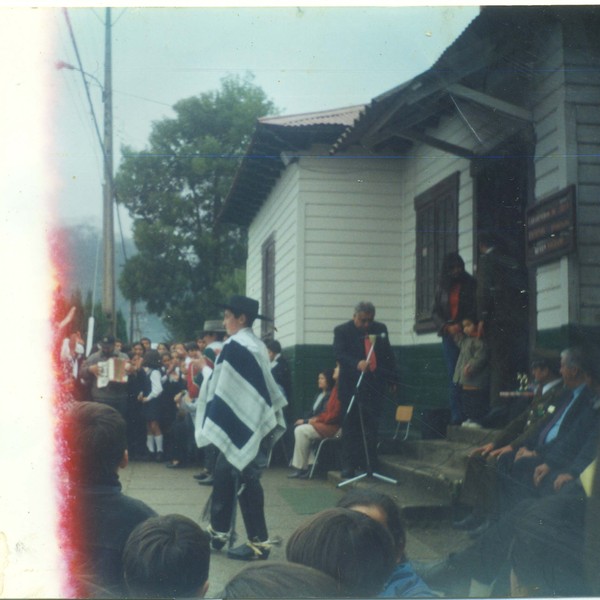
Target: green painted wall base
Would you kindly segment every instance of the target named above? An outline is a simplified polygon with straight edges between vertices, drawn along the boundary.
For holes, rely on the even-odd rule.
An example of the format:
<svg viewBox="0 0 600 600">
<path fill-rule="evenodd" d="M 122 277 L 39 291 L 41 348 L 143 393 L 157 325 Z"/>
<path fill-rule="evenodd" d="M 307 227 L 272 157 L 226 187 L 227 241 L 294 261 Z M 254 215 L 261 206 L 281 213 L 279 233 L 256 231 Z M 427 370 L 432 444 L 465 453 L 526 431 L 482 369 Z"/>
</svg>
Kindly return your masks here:
<svg viewBox="0 0 600 600">
<path fill-rule="evenodd" d="M 446 408 L 448 395 L 447 388 L 446 369 L 441 344 L 394 347 L 400 378 L 400 383 L 397 393 L 386 402 L 381 421 L 381 431 L 385 434 L 393 431 L 395 427 L 395 409 L 398 404 L 412 404 L 417 411 L 430 408 Z M 283 354 L 289 362 L 292 371 L 293 395 L 290 405 L 290 417 L 298 417 L 309 410 L 317 390 L 317 373 L 324 368 L 333 368 L 335 364 L 332 347 L 328 345 L 298 345 L 283 350 Z"/>
<path fill-rule="evenodd" d="M 600 347 L 600 327 L 573 325 L 567 325 L 559 328 L 538 331 L 536 335 L 536 346 L 553 350 L 560 351 L 570 346 L 582 345 L 586 346 L 590 344 Z"/>
<path fill-rule="evenodd" d="M 420 411 L 433 408 L 448 408 L 448 392 L 446 368 L 441 343 L 434 344 L 394 347 L 400 378 L 400 385 L 397 393 L 386 402 L 381 421 L 381 433 L 386 434 L 393 431 L 395 427 L 394 415 L 396 404 L 409 404 L 415 407 L 417 415 Z M 292 371 L 293 385 L 293 393 L 289 413 L 291 418 L 299 417 L 309 410 L 317 390 L 317 373 L 324 368 L 333 368 L 335 364 L 332 345 L 298 345 L 284 349 L 283 354 L 289 362 Z M 539 331 L 535 337 L 537 347 L 559 351 L 569 346 L 592 343 L 600 347 L 600 327 L 587 327 L 571 325 L 554 329 Z M 413 426 L 420 430 L 418 416 Z"/>
</svg>

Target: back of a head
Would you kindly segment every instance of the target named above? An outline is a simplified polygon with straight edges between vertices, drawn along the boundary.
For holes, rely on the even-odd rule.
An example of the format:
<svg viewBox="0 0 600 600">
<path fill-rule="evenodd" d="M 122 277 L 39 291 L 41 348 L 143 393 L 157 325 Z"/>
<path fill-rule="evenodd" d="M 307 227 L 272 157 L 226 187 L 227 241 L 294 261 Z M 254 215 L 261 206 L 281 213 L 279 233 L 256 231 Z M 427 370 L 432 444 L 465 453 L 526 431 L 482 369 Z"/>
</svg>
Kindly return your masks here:
<svg viewBox="0 0 600 600">
<path fill-rule="evenodd" d="M 375 507 L 379 509 L 384 513 L 386 520 L 386 526 L 394 541 L 397 551 L 403 552 L 406 541 L 406 536 L 399 509 L 393 498 L 383 493 L 370 489 L 355 488 L 348 491 L 338 502 L 335 506 L 350 509 L 361 506 L 366 507 Z"/>
<path fill-rule="evenodd" d="M 107 405 L 96 402 L 78 402 L 72 406 L 67 414 L 64 422 L 63 435 L 67 457 L 66 465 L 70 476 L 75 483 L 101 483 L 113 479 L 123 459 L 127 444 L 125 421 L 118 411 Z"/>
<path fill-rule="evenodd" d="M 154 349 L 150 349 L 145 352 L 143 362 L 144 366 L 150 369 L 160 369 L 161 365 L 161 356 L 159 352 Z"/>
<path fill-rule="evenodd" d="M 290 561 L 315 568 L 335 578 L 339 582 L 341 595 L 351 597 L 375 596 L 379 593 L 393 570 L 395 562 L 394 544 L 390 533 L 378 522 L 362 513 L 344 508 L 332 508 L 316 514 L 298 528 L 289 539 L 286 548 L 286 557 Z"/>
<path fill-rule="evenodd" d="M 238 573 L 226 584 L 219 597 L 225 600 L 230 600 L 248 598 L 333 598 L 338 597 L 340 592 L 337 581 L 328 575 L 318 570 L 301 564 L 280 562 L 263 562 L 251 565 Z"/>
<path fill-rule="evenodd" d="M 181 515 L 174 514 L 154 517 L 139 524 L 129 536 L 123 555 L 124 575 L 128 591 L 132 597 L 143 598 L 184 598 L 201 597 L 204 593 L 209 571 L 210 557 L 210 537 L 194 521 Z"/>
</svg>

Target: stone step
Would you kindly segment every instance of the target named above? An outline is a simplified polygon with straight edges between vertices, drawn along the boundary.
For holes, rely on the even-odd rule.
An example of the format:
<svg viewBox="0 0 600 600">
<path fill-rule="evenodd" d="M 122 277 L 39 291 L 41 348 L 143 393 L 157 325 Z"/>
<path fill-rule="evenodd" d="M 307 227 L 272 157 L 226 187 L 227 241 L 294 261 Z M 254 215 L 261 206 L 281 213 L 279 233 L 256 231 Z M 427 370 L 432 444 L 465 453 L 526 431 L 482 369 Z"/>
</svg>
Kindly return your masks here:
<svg viewBox="0 0 600 600">
<path fill-rule="evenodd" d="M 446 439 L 449 441 L 461 443 L 474 446 L 479 446 L 493 440 L 499 430 L 480 428 L 474 428 L 458 426 L 448 426 L 446 435 Z"/>
<path fill-rule="evenodd" d="M 446 522 L 450 520 L 453 514 L 453 506 L 438 495 L 424 488 L 420 488 L 402 483 L 394 484 L 383 481 L 374 476 L 362 478 L 342 486 L 341 490 L 347 490 L 353 487 L 375 489 L 392 497 L 400 509 L 403 520 L 407 523 L 417 523 L 422 524 L 429 521 L 437 523 L 441 521 Z M 328 481 L 336 486 L 346 480 L 342 480 L 339 471 L 329 471 L 328 476 Z M 382 464 L 382 471 L 387 469 Z"/>
<path fill-rule="evenodd" d="M 381 487 L 381 491 L 393 495 L 397 502 L 405 519 L 412 522 L 433 521 L 446 521 L 454 515 L 458 495 L 464 476 L 468 454 L 474 448 L 492 440 L 496 434 L 496 430 L 470 428 L 457 426 L 448 426 L 446 439 L 428 440 L 410 439 L 405 442 L 387 439 L 382 441 L 379 452 L 379 465 L 380 474 L 395 480 L 396 484 L 383 482 L 375 476 L 360 478 L 346 486 L 358 486 Z M 337 485 L 342 482 L 339 471 L 330 471 L 327 478 L 332 484 Z"/>
<path fill-rule="evenodd" d="M 475 446 L 458 442 L 451 442 L 447 440 L 420 440 L 412 442 L 407 442 L 401 445 L 396 453 L 387 457 L 394 461 L 396 456 L 400 460 L 404 457 L 419 461 L 433 468 L 446 466 L 464 470 L 466 467 L 467 458 L 470 452 Z"/>
<path fill-rule="evenodd" d="M 370 485 L 376 484 L 386 486 L 382 490 L 389 494 L 393 492 L 398 499 L 398 503 L 405 519 L 413 521 L 430 519 L 434 520 L 449 519 L 454 510 L 456 496 L 464 474 L 464 468 L 458 468 L 446 465 L 431 466 L 419 460 L 405 456 L 379 456 L 379 474 L 396 480 L 397 484 L 381 482 L 376 476 L 363 478 L 347 485 Z M 329 471 L 328 476 L 329 481 L 337 486 L 342 480 L 339 471 Z"/>
</svg>

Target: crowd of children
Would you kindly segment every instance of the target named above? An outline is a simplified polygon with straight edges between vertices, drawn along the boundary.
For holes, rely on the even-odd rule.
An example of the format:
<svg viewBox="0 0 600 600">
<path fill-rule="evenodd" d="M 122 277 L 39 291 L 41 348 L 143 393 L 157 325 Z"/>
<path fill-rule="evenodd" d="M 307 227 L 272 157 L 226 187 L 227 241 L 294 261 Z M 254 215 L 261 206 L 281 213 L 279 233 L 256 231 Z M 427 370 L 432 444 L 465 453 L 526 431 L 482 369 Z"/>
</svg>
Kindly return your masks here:
<svg viewBox="0 0 600 600">
<path fill-rule="evenodd" d="M 195 443 L 193 423 L 196 403 L 202 381 L 202 374 L 197 362 L 201 354 L 213 365 L 226 335 L 220 321 L 206 321 L 204 330 L 199 333 L 195 341 L 166 343 L 162 342 L 153 344 L 148 337 L 144 337 L 130 345 L 123 344 L 120 340 L 107 336 L 99 342 L 99 349 L 104 343 L 110 350 L 107 356 L 123 356 L 128 359 L 127 382 L 121 386 L 126 392 L 126 406 L 116 406 L 126 419 L 129 456 L 132 460 L 166 461 L 169 468 L 178 468 L 197 461 L 201 458 Z M 82 341 L 72 337 L 64 340 L 60 355 L 64 371 L 72 380 L 75 397 L 79 400 L 92 400 L 95 379 L 85 376 L 88 361 L 83 358 L 84 347 Z"/>
</svg>

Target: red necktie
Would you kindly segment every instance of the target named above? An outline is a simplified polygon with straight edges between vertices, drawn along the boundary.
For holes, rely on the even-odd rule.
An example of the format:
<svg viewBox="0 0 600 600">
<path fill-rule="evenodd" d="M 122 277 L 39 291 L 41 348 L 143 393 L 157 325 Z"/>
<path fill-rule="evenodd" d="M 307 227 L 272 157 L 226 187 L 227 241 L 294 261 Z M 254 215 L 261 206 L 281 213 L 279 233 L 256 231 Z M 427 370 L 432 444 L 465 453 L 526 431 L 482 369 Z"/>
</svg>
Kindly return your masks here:
<svg viewBox="0 0 600 600">
<path fill-rule="evenodd" d="M 369 369 L 372 373 L 376 370 L 377 366 L 375 351 L 373 350 L 369 359 Z M 369 352 L 370 352 L 373 345 L 369 335 L 366 335 L 364 339 L 365 353 L 365 357 L 369 356 Z"/>
</svg>

